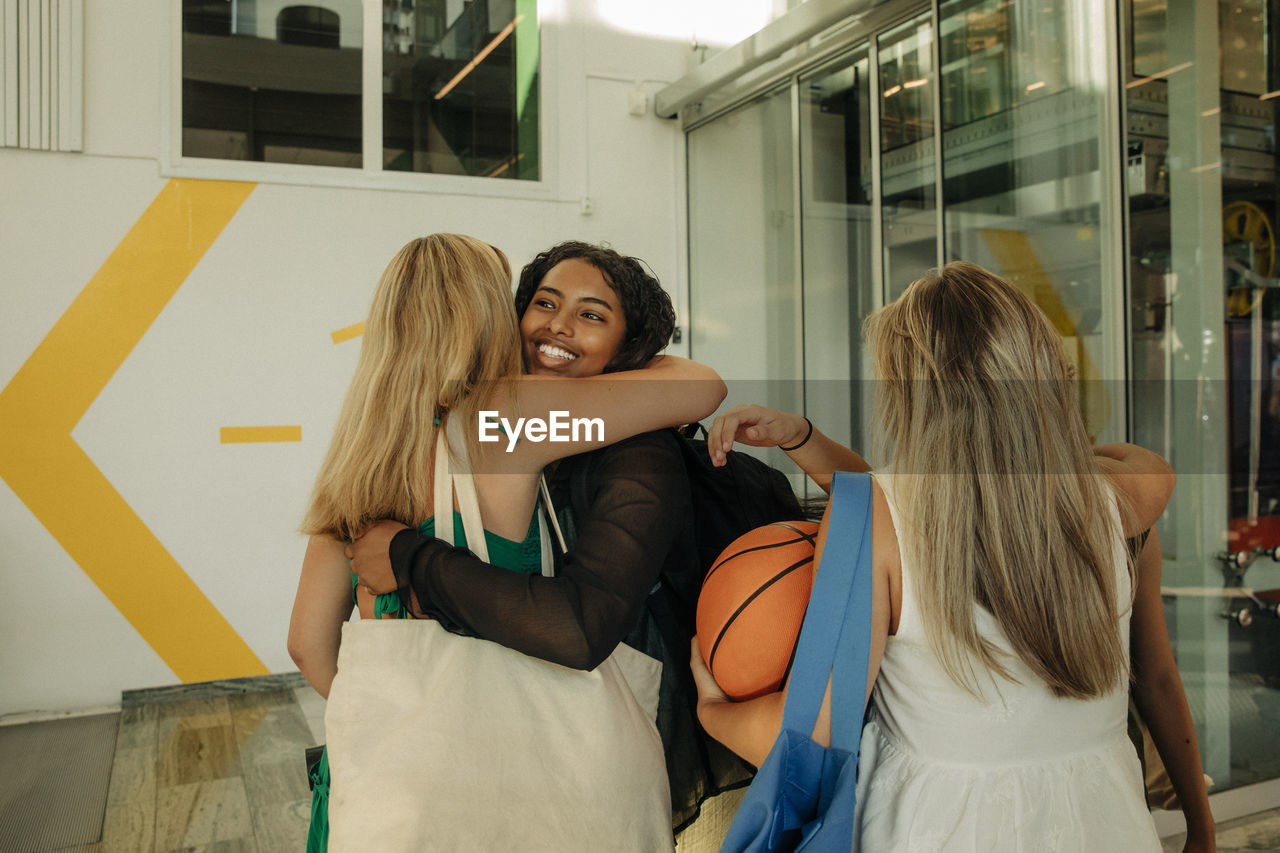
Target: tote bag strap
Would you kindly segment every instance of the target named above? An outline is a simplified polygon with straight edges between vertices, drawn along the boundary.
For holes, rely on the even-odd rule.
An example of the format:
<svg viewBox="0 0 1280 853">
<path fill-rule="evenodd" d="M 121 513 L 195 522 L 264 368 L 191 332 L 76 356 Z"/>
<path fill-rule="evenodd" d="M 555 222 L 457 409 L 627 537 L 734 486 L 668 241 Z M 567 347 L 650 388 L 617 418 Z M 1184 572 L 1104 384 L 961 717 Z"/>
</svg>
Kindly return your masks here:
<svg viewBox="0 0 1280 853">
<path fill-rule="evenodd" d="M 438 432 L 435 465 L 434 499 L 433 509 L 436 521 L 436 536 L 455 546 L 452 513 L 456 491 L 458 511 L 461 515 L 469 549 L 482 560 L 489 562 L 487 542 L 480 516 L 478 500 L 461 433 L 461 425 L 456 423 L 453 418 L 446 418 L 444 426 Z M 451 456 L 451 446 L 463 448 L 457 456 Z"/>
<path fill-rule="evenodd" d="M 438 431 L 435 465 L 433 503 L 436 519 L 436 536 L 451 545 L 455 545 L 451 512 L 447 512 L 448 523 L 442 523 L 441 518 L 446 516 L 440 508 L 452 508 L 456 490 L 458 511 L 462 518 L 469 549 L 482 560 L 489 561 L 486 535 L 483 526 L 475 484 L 461 427 L 455 425 L 453 419 L 446 418 L 445 426 Z M 542 576 L 552 577 L 554 573 L 554 558 L 545 518 L 540 512 L 538 516 Z M 461 449 L 451 463 L 450 447 Z M 557 523 L 556 534 L 563 540 Z M 544 493 L 547 486 L 542 482 Z"/>
<path fill-rule="evenodd" d="M 832 499 L 823 558 L 811 594 L 788 683 L 781 728 L 809 734 L 814 728 L 829 676 L 833 684 L 833 740 L 844 727 L 836 725 L 835 714 L 862 707 L 862 699 L 849 706 L 850 696 L 865 694 L 870 610 L 870 508 L 871 486 L 869 474 L 852 475 L 838 472 L 833 480 Z M 867 587 L 861 595 L 858 586 Z M 861 688 L 857 683 L 861 672 Z"/>
<path fill-rule="evenodd" d="M 449 446 L 445 429 L 441 428 L 437 430 L 437 439 L 435 451 L 433 479 L 433 513 L 436 520 L 435 528 L 435 536 L 451 545 L 455 545 L 454 530 L 452 522 L 452 510 L 454 505 Z M 447 523 L 440 520 L 447 519 Z"/>
</svg>

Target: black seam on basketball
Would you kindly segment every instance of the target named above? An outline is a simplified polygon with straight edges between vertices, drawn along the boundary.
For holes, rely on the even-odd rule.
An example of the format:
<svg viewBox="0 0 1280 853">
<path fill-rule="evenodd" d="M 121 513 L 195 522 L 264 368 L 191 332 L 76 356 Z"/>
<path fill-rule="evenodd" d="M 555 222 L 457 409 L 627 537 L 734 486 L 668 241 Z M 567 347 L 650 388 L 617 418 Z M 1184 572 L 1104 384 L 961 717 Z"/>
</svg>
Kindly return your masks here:
<svg viewBox="0 0 1280 853">
<path fill-rule="evenodd" d="M 809 555 L 778 573 L 756 589 L 729 617 L 718 633 L 707 662 L 708 669 L 714 673 L 714 660 L 720 644 L 729 628 L 750 603 L 759 596 L 767 589 L 787 575 L 804 565 L 812 562 L 813 556 Z"/>
<path fill-rule="evenodd" d="M 746 554 L 763 550 L 797 544 L 806 541 L 813 545 L 813 539 L 805 534 L 801 533 L 801 538 L 781 541 L 764 545 L 751 547 L 735 553 L 714 565 L 704 578 L 702 583 L 705 584 L 718 569 L 733 559 Z"/>
<path fill-rule="evenodd" d="M 793 644 L 791 652 L 780 682 L 780 689 L 785 687 L 789 679 L 789 676 L 793 666 L 798 648 L 799 635 L 795 644 Z M 807 604 L 806 606 L 805 615 L 807 615 Z M 803 625 L 803 616 L 802 618 L 802 627 Z"/>
<path fill-rule="evenodd" d="M 772 526 L 779 526 L 793 531 L 801 536 L 812 544 L 816 543 L 816 533 L 807 533 L 795 527 L 791 524 L 787 522 L 771 522 Z"/>
</svg>

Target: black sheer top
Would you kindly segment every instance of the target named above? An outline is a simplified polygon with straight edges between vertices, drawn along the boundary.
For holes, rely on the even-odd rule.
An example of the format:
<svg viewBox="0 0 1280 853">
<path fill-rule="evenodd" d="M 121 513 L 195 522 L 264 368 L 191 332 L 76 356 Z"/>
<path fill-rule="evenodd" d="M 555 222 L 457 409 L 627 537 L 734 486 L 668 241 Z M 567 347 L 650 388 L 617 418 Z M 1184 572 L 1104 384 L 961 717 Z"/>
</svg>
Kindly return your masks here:
<svg viewBox="0 0 1280 853">
<path fill-rule="evenodd" d="M 675 438 L 668 432 L 653 432 L 561 462 L 553 478 L 553 501 L 561 511 L 569 507 L 569 485 L 577 466 L 590 465 L 587 500 L 591 512 L 568 521 L 576 539 L 554 578 L 514 573 L 479 560 L 471 552 L 406 529 L 395 536 L 390 547 L 391 562 L 401 590 L 413 587 L 420 613 L 436 619 L 449 631 L 482 637 L 530 655 L 578 669 L 594 669 L 635 628 L 647 598 L 677 540 L 684 538 L 691 513 L 689 483 Z"/>
</svg>

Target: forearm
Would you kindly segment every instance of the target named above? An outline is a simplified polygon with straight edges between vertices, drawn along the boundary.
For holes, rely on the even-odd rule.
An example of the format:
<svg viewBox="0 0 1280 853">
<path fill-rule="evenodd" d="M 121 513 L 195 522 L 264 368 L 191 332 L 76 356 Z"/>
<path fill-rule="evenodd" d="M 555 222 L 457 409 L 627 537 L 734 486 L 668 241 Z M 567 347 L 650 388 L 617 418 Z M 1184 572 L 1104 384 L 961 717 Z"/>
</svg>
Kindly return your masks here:
<svg viewBox="0 0 1280 853">
<path fill-rule="evenodd" d="M 1210 849 L 1214 846 L 1214 825 L 1209 805 L 1195 729 L 1168 636 L 1161 595 L 1162 553 L 1159 532 L 1153 528 L 1134 564 L 1137 583 L 1130 628 L 1132 666 L 1134 673 L 1132 693 L 1135 704 L 1145 720 L 1186 816 L 1189 838 Z"/>
<path fill-rule="evenodd" d="M 698 705 L 698 718 L 709 735 L 754 766 L 760 767 L 780 732 L 785 695 L 780 692 L 741 702 L 724 701 L 716 699 L 701 700 Z"/>
<path fill-rule="evenodd" d="M 408 530 L 398 534 L 392 542 L 392 561 L 399 585 L 414 596 L 417 612 L 439 621 L 448 630 L 490 640 L 523 653 L 575 669 L 591 670 L 606 658 L 636 620 L 645 593 L 613 596 L 602 590 L 592 590 L 568 575 L 552 578 L 513 572 L 481 561 L 470 552 Z M 583 598 L 597 596 L 612 600 L 592 601 L 584 607 Z"/>
<path fill-rule="evenodd" d="M 861 472 L 870 471 L 871 467 L 860 454 L 831 439 L 814 426 L 809 438 L 802 446 L 787 452 L 790 459 L 798 465 L 820 488 L 829 493 L 834 472 L 838 471 Z M 784 445 L 783 450 L 804 438 L 802 432 L 795 442 Z"/>
<path fill-rule="evenodd" d="M 688 483 L 675 436 L 667 432 L 642 435 L 586 459 L 569 460 L 570 467 L 594 461 L 586 515 L 578 518 L 578 540 L 555 578 L 519 574 L 485 564 L 469 553 L 403 530 L 392 540 L 390 553 L 399 588 L 413 591 L 425 613 L 440 620 L 444 627 L 489 639 L 527 654 L 575 668 L 591 669 L 606 658 L 635 625 L 677 535 L 683 530 L 690 512 Z"/>
<path fill-rule="evenodd" d="M 859 454 L 829 438 L 803 415 L 774 409 L 756 404 L 742 404 L 717 417 L 708 431 L 708 450 L 713 464 L 719 467 L 727 463 L 727 455 L 736 441 L 755 447 L 777 447 L 785 452 L 815 483 L 829 492 L 834 471 L 866 472 L 872 469 Z"/>
<path fill-rule="evenodd" d="M 337 673 L 336 654 L 330 657 L 322 655 L 314 657 L 295 658 L 295 664 L 308 683 L 323 698 L 327 699 L 333 681 Z"/>
<path fill-rule="evenodd" d="M 1134 701 L 1147 724 L 1161 760 L 1165 766 L 1186 818 L 1189 837 L 1213 837 L 1214 822 L 1210 809 L 1195 729 L 1180 678 L 1174 669 L 1154 677 L 1139 677 L 1133 688 Z"/>
</svg>

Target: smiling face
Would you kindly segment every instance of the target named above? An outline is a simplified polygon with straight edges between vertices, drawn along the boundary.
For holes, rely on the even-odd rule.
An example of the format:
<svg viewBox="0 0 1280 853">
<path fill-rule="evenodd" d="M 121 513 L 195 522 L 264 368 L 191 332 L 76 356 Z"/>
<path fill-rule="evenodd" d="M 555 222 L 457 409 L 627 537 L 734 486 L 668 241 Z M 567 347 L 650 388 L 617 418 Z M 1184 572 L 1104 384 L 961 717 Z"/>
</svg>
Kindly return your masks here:
<svg viewBox="0 0 1280 853">
<path fill-rule="evenodd" d="M 626 328 L 620 301 L 600 270 L 584 260 L 575 258 L 561 261 L 549 270 L 537 287 L 520 323 L 526 367 L 530 374 L 578 377 L 597 375 L 609 364 L 623 339 Z"/>
</svg>

